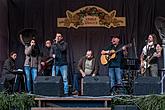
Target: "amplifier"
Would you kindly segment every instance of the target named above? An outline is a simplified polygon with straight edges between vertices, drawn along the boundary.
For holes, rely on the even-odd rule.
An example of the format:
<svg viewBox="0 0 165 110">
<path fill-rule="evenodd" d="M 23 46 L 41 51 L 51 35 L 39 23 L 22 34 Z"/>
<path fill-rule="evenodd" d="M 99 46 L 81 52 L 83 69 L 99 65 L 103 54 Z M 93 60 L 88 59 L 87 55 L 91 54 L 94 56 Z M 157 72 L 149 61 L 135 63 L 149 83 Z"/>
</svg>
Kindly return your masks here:
<svg viewBox="0 0 165 110">
<path fill-rule="evenodd" d="M 63 91 L 63 84 L 61 76 L 37 76 L 34 82 L 33 91 L 34 89 L 34 94 L 48 96 L 63 96 L 64 92 Z"/>
<path fill-rule="evenodd" d="M 93 77 L 91 76 L 87 76 L 83 78 L 82 77 L 81 86 L 81 95 L 90 96 L 103 96 L 110 95 L 110 88 L 109 77 L 107 76 L 97 76 Z"/>
</svg>

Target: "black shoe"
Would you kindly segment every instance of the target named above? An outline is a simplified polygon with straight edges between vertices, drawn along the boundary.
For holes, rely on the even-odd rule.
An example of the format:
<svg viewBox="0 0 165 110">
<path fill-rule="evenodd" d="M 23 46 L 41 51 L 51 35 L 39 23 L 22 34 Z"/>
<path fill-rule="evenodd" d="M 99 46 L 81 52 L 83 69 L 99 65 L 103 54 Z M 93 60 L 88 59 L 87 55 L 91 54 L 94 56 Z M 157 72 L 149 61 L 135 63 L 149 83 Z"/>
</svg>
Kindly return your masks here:
<svg viewBox="0 0 165 110">
<path fill-rule="evenodd" d="M 72 95 L 78 95 L 78 91 L 76 90 L 72 92 Z"/>
<path fill-rule="evenodd" d="M 65 95 L 64 93 L 64 97 L 68 97 L 69 96 L 67 92 Z"/>
</svg>

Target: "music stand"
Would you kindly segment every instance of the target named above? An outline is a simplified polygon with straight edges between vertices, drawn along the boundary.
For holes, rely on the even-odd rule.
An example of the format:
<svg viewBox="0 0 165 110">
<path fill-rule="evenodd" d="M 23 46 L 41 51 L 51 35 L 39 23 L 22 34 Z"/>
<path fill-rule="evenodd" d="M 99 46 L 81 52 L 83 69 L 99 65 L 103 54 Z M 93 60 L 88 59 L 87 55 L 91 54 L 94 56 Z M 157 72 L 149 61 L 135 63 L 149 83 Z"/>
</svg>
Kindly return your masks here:
<svg viewBox="0 0 165 110">
<path fill-rule="evenodd" d="M 155 26 L 157 30 L 162 41 L 163 53 L 163 60 L 164 58 L 163 63 L 163 68 L 161 69 L 162 71 L 161 76 L 162 74 L 161 83 L 161 93 L 162 95 L 164 91 L 163 90 L 163 81 L 165 77 L 164 70 L 165 72 L 165 18 L 163 17 L 157 17 L 155 20 Z"/>
<path fill-rule="evenodd" d="M 135 78 L 134 75 L 135 77 L 135 73 L 137 78 L 137 70 L 139 70 L 139 59 L 135 58 L 125 58 L 123 61 L 123 69 L 126 70 L 126 74 L 128 75 L 128 80 L 124 80 L 129 83 L 128 84 L 126 87 L 128 87 L 128 91 L 127 89 L 128 93 L 132 93 L 132 83 Z"/>
<path fill-rule="evenodd" d="M 24 89 L 26 92 L 26 88 L 25 90 L 26 86 L 25 79 L 26 81 L 24 73 L 25 72 L 21 69 L 16 69 L 18 70 L 14 70 L 15 78 L 14 84 L 13 87 L 13 93 L 16 92 L 20 92 L 19 91 L 20 84 L 21 86 L 21 90 L 20 91 L 24 90 L 22 88 L 22 82 L 20 81 L 18 83 L 18 88 L 17 88 L 16 87 L 17 81 L 18 81 L 18 77 L 21 78 L 22 76 L 24 85 Z M 20 80 L 21 80 L 20 78 L 19 81 Z M 17 90 L 18 89 L 18 91 L 15 90 Z"/>
</svg>

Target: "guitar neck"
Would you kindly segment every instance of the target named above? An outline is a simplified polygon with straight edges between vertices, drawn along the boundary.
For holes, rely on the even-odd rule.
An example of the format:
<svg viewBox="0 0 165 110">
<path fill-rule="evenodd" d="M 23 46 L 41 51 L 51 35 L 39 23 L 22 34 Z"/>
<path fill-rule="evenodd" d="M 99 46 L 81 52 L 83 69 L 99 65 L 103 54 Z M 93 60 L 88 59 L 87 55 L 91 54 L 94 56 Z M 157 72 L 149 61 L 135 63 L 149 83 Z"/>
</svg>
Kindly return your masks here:
<svg viewBox="0 0 165 110">
<path fill-rule="evenodd" d="M 156 53 L 155 53 L 148 59 L 148 63 L 154 58 Z"/>
<path fill-rule="evenodd" d="M 114 52 L 116 53 L 122 51 L 122 48 L 121 48 L 116 51 Z"/>
<path fill-rule="evenodd" d="M 52 58 L 51 58 L 47 60 L 46 63 L 48 63 L 54 59 Z"/>
<path fill-rule="evenodd" d="M 129 47 L 133 44 L 130 43 L 128 44 L 123 46 L 119 49 L 116 51 L 114 52 L 116 53 L 122 51 L 122 48 L 125 47 Z"/>
</svg>

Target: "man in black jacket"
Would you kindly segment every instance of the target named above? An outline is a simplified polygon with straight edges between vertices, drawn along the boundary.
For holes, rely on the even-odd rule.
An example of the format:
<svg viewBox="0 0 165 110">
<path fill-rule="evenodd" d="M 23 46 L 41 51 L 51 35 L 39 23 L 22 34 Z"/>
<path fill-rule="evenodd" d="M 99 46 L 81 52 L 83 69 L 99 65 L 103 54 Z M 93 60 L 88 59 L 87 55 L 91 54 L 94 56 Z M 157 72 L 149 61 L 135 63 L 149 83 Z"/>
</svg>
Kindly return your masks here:
<svg viewBox="0 0 165 110">
<path fill-rule="evenodd" d="M 13 91 L 13 87 L 15 79 L 15 74 L 16 70 L 15 61 L 17 56 L 16 52 L 12 51 L 14 52 L 11 52 L 9 58 L 5 60 L 2 71 L 3 76 L 4 74 L 5 81 L 5 85 L 4 86 L 6 90 L 8 93 L 12 93 Z"/>
<path fill-rule="evenodd" d="M 68 96 L 68 78 L 67 80 L 68 72 L 67 57 L 67 43 L 63 40 L 63 36 L 59 33 L 56 33 L 56 35 L 54 43 L 51 48 L 50 52 L 50 56 L 54 58 L 55 60 L 54 65 L 55 69 L 54 71 L 56 72 L 51 75 L 54 76 L 56 75 L 54 74 L 58 75 L 59 74 L 59 70 L 61 74 L 63 79 L 64 87 L 64 95 L 67 96 Z"/>
<path fill-rule="evenodd" d="M 41 66 L 41 72 L 44 72 L 42 74 L 45 76 L 51 76 L 52 72 L 53 58 L 51 57 L 50 56 L 51 45 L 52 45 L 50 40 L 46 40 L 45 44 L 45 48 L 44 46 L 42 53 Z"/>
</svg>

